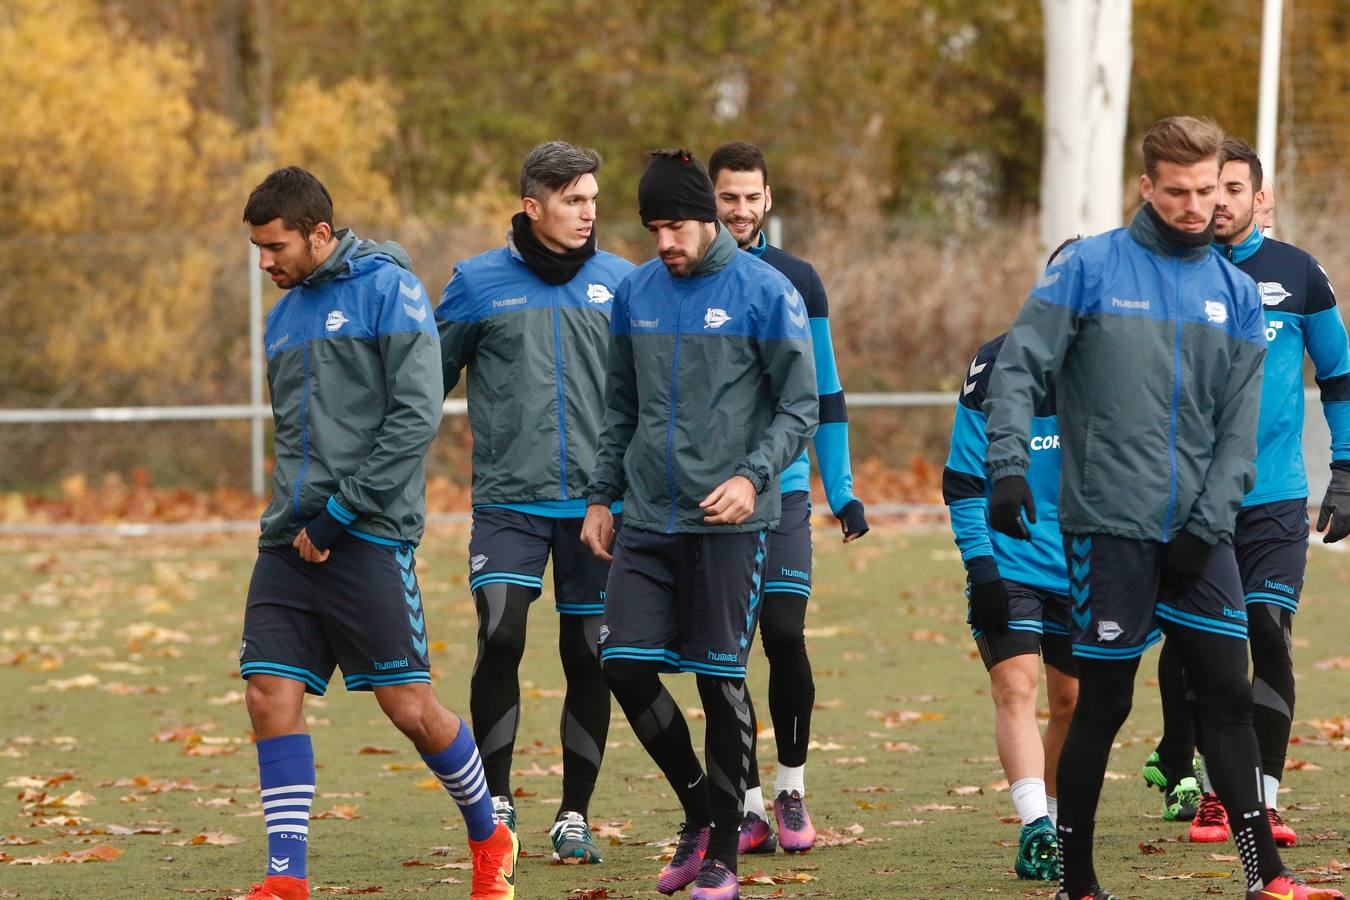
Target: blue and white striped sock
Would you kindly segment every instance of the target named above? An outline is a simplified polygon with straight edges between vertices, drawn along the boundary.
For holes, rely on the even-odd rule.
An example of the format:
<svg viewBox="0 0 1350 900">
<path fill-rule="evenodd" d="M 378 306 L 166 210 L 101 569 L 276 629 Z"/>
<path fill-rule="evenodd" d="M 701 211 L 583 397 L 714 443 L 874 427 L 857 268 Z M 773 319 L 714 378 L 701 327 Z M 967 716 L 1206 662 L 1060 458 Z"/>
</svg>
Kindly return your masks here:
<svg viewBox="0 0 1350 900">
<path fill-rule="evenodd" d="M 449 747 L 435 754 L 423 755 L 423 759 L 454 800 L 464 817 L 470 840 L 481 841 L 491 836 L 497 826 L 491 796 L 487 788 L 480 756 L 468 725 L 461 720 L 460 729 Z"/>
<path fill-rule="evenodd" d="M 268 838 L 268 875 L 280 875 L 303 879 L 307 877 L 308 826 L 315 787 L 316 773 L 311 740 L 308 734 L 294 734 L 257 741 L 257 746 L 262 803 Z"/>
</svg>

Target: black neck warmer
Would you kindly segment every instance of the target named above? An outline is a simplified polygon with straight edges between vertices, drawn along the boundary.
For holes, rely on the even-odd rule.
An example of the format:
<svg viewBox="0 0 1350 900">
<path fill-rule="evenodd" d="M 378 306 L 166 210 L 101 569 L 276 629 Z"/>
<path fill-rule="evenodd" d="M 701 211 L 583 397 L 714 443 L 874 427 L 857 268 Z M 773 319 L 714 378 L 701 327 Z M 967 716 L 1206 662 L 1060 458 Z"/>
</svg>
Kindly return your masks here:
<svg viewBox="0 0 1350 900">
<path fill-rule="evenodd" d="M 1216 224 L 1212 216 L 1207 228 L 1200 232 L 1190 232 L 1178 229 L 1165 222 L 1150 203 L 1145 203 L 1144 209 L 1150 218 L 1157 232 L 1162 239 L 1180 248 L 1192 249 L 1199 247 L 1206 247 L 1213 242 Z"/>
<path fill-rule="evenodd" d="M 593 228 L 587 241 L 582 247 L 562 253 L 553 252 L 541 242 L 531 226 L 531 220 L 523 211 L 512 217 L 512 232 L 515 248 L 525 263 L 535 275 L 549 285 L 561 285 L 571 280 L 585 263 L 596 253 L 596 235 Z"/>
</svg>

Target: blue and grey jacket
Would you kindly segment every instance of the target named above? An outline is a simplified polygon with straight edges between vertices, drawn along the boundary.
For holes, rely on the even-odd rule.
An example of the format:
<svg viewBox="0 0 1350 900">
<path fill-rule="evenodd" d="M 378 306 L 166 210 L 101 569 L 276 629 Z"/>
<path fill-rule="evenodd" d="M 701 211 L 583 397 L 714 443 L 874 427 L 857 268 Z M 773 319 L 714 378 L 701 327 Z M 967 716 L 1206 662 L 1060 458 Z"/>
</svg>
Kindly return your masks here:
<svg viewBox="0 0 1350 900">
<path fill-rule="evenodd" d="M 781 273 L 749 254 L 738 252 L 734 240 L 721 225 L 699 271 L 689 277 L 672 277 L 658 257 L 640 266 L 619 286 L 612 313 L 605 414 L 595 472 L 587 493 L 591 504 L 624 500 L 624 526 L 665 533 L 755 531 L 775 526 L 781 512 L 779 473 L 802 452 L 815 427 L 819 404 L 804 301 Z M 719 485 L 736 474 L 748 478 L 758 493 L 755 511 L 739 525 L 706 525 L 699 503 Z"/>
<path fill-rule="evenodd" d="M 468 408 L 472 437 L 472 500 L 475 505 L 503 505 L 542 515 L 579 517 L 585 514 L 585 487 L 591 479 L 604 403 L 604 385 L 610 314 L 616 289 L 634 265 L 613 254 L 598 250 L 567 283 L 551 286 L 531 271 L 508 236 L 507 245 L 458 263 L 437 308 L 445 388 L 447 392 L 458 383 L 461 368 L 468 367 Z"/>
<path fill-rule="evenodd" d="M 830 326 L 827 295 L 819 275 L 810 263 L 769 244 L 761 231 L 758 243 L 747 250 L 786 276 L 805 302 L 811 334 L 817 386 L 820 399 L 818 428 L 812 440 L 828 504 L 833 514 L 843 522 L 846 533 L 864 532 L 867 528 L 860 503 L 854 493 L 849 446 L 847 406 L 837 367 Z M 810 460 L 804 451 L 781 475 L 782 493 L 810 490 Z"/>
<path fill-rule="evenodd" d="M 283 295 L 266 318 L 265 345 L 275 426 L 273 495 L 262 517 L 261 546 L 289 546 L 297 533 L 322 518 L 325 531 L 343 529 L 360 538 L 387 544 L 418 543 L 424 528 L 425 488 L 424 457 L 441 421 L 443 397 L 437 341 L 430 303 L 404 252 L 397 244 L 360 241 L 344 229 L 332 254 L 309 278 Z"/>
<path fill-rule="evenodd" d="M 1212 544 L 1233 532 L 1237 510 L 1253 482 L 1262 365 L 1266 341 L 1256 285 L 1208 246 L 1185 248 L 1166 239 L 1144 207 L 1129 226 L 1079 241 L 1060 253 L 1034 288 L 1011 329 L 995 365 L 986 402 L 989 477 L 994 481 L 1027 471 L 1031 418 L 1054 377 L 1063 456 L 1059 505 L 1061 530 L 1069 534 L 1104 533 L 1132 539 L 1168 542 L 1184 529 Z"/>
<path fill-rule="evenodd" d="M 949 509 L 951 527 L 971 584 L 980 584 L 1000 578 L 1061 595 L 1069 593 L 1066 559 L 1058 522 L 1058 501 L 1061 453 L 1052 382 L 1031 419 L 1030 460 L 1026 475 L 1036 508 L 1037 522 L 1029 526 L 1031 540 L 1018 540 L 991 529 L 988 522 L 989 480 L 986 476 L 986 418 L 982 409 L 993 368 L 1006 335 L 1001 335 L 979 348 L 969 367 L 958 399 L 943 478 L 943 497 Z"/>
<path fill-rule="evenodd" d="M 1331 433 L 1332 468 L 1350 469 L 1350 344 L 1327 274 L 1312 256 L 1295 246 L 1264 237 L 1258 228 L 1239 245 L 1219 247 L 1222 254 L 1256 282 L 1263 308 L 1267 344 L 1257 440 L 1256 481 L 1242 503 L 1244 507 L 1307 497 L 1308 489 L 1302 445 L 1304 417 L 1303 363 L 1305 352 L 1313 361 L 1324 413 Z"/>
</svg>

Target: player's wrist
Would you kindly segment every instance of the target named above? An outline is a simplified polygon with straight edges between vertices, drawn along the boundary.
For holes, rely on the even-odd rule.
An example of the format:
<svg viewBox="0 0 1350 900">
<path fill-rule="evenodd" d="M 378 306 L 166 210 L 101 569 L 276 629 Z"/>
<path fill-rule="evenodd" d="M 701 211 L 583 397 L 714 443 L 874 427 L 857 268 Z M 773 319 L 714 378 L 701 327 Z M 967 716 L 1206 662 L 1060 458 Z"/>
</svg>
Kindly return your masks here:
<svg viewBox="0 0 1350 900">
<path fill-rule="evenodd" d="M 346 530 L 345 525 L 341 522 L 326 507 L 304 527 L 311 544 L 318 550 L 327 550 L 340 539 Z"/>
</svg>

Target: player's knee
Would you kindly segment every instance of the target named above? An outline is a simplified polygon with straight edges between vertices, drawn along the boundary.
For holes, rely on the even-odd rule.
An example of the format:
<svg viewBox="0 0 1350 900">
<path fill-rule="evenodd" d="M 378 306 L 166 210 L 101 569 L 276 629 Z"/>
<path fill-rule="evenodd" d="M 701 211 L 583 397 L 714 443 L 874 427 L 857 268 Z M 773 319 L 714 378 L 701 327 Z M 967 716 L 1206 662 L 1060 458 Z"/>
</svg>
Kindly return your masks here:
<svg viewBox="0 0 1350 900">
<path fill-rule="evenodd" d="M 560 630 L 559 643 L 560 658 L 565 674 L 570 678 L 580 675 L 599 672 L 600 666 L 597 646 L 590 638 L 583 627 L 564 627 Z"/>
<path fill-rule="evenodd" d="M 1264 604 L 1255 604 L 1249 608 L 1248 636 L 1254 668 L 1259 672 L 1265 671 L 1276 672 L 1292 669 L 1292 659 L 1289 641 L 1289 634 L 1279 614 L 1279 608 Z"/>
<path fill-rule="evenodd" d="M 762 645 L 767 658 L 773 663 L 806 656 L 806 648 L 803 629 L 799 623 L 785 623 L 775 620 L 772 624 L 764 623 L 761 628 Z"/>
<path fill-rule="evenodd" d="M 652 687 L 659 689 L 659 675 L 655 663 L 625 659 L 611 659 L 603 662 L 602 670 L 605 681 L 613 695 L 623 704 L 630 699 L 640 700 L 655 692 Z"/>
<path fill-rule="evenodd" d="M 1034 656 L 1024 654 L 1010 659 L 996 665 L 990 671 L 992 698 L 997 706 L 1014 708 L 1034 707 L 1037 697 L 1039 682 Z"/>
<path fill-rule="evenodd" d="M 376 698 L 382 710 L 393 725 L 416 744 L 420 746 L 429 742 L 436 722 L 437 702 L 428 690 L 416 690 L 416 685 L 402 685 L 377 691 Z"/>
</svg>

